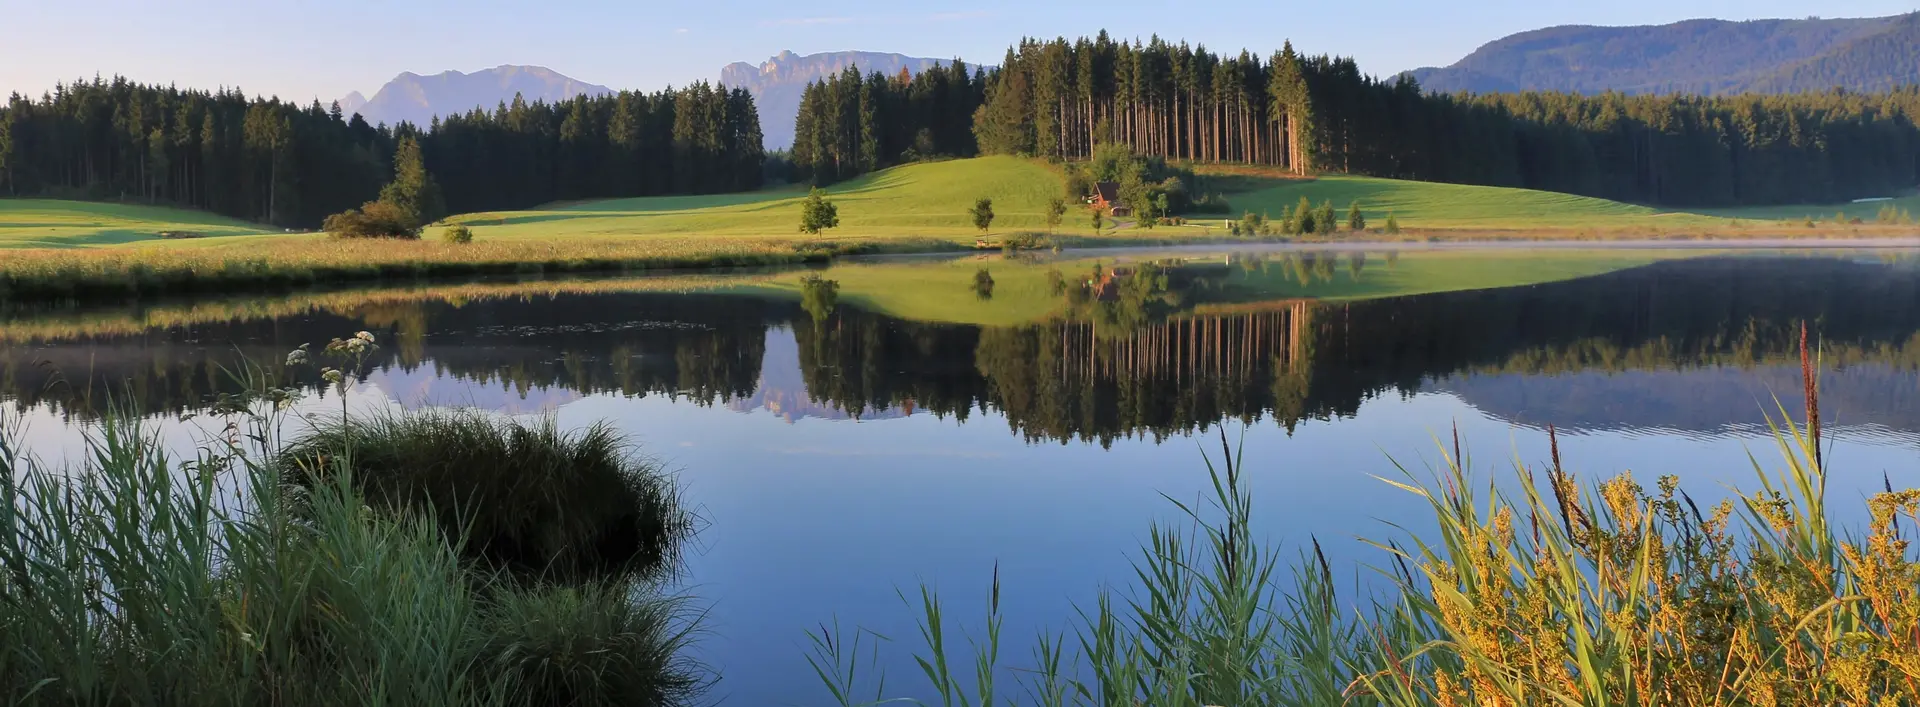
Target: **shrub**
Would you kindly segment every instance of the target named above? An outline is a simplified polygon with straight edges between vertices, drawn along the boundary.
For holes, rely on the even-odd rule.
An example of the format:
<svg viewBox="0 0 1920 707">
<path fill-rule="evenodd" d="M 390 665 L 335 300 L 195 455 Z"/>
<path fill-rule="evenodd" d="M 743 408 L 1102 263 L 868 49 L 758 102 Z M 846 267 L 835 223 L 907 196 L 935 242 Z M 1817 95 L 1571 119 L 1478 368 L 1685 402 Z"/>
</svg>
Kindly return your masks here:
<svg viewBox="0 0 1920 707">
<path fill-rule="evenodd" d="M 1396 235 L 1401 233 L 1401 228 L 1394 214 L 1389 213 L 1384 226 L 1384 232 L 1391 235 Z"/>
<path fill-rule="evenodd" d="M 1363 213 L 1357 200 L 1351 203 L 1347 216 L 1347 226 L 1349 230 L 1356 232 L 1366 231 L 1367 223 Z"/>
<path fill-rule="evenodd" d="M 333 237 L 343 239 L 380 238 L 417 240 L 420 236 L 420 225 L 411 214 L 392 204 L 378 201 L 364 203 L 362 207 L 327 217 L 323 223 L 323 230 Z"/>
<path fill-rule="evenodd" d="M 1007 252 L 1012 252 L 1022 250 L 1036 250 L 1048 247 L 1052 244 L 1048 237 L 1043 234 L 1028 232 L 1021 232 L 1008 235 L 1001 239 L 1002 249 Z"/>
<path fill-rule="evenodd" d="M 465 225 L 456 224 L 443 229 L 441 236 L 444 243 L 462 245 L 471 243 L 473 239 L 473 234 L 470 228 Z"/>
</svg>

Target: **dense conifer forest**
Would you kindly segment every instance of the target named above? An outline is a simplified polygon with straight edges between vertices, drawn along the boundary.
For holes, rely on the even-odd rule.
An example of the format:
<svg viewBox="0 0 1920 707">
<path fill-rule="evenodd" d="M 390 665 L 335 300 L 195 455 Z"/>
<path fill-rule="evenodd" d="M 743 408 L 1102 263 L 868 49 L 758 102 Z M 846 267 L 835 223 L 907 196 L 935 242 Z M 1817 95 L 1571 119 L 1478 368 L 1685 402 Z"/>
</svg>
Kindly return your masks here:
<svg viewBox="0 0 1920 707">
<path fill-rule="evenodd" d="M 305 107 L 273 98 L 249 97 L 236 88 L 210 92 L 138 84 L 119 78 L 73 82 L 35 100 L 15 94 L 0 111 L 0 194 L 168 202 L 264 223 L 293 227 L 317 227 L 325 217 L 374 199 L 392 175 L 393 153 L 404 137 L 416 137 L 451 212 L 524 208 L 555 200 L 750 190 L 761 185 L 763 159 L 758 115 L 746 91 L 698 83 L 680 90 L 578 98 L 559 105 L 518 100 L 490 111 L 477 110 L 426 126 L 377 126 L 316 102 Z"/>
<path fill-rule="evenodd" d="M 1022 40 L 992 72 L 977 75 L 975 90 L 947 94 L 973 115 L 971 147 L 984 154 L 1022 154 L 1069 160 L 1089 158 L 1101 142 L 1127 143 L 1138 154 L 1177 160 L 1264 164 L 1298 173 L 1333 172 L 1433 181 L 1532 188 L 1669 206 L 1716 206 L 1828 202 L 1901 193 L 1920 183 L 1920 132 L 1912 118 L 1920 109 L 1920 92 L 1910 87 L 1876 95 L 1839 91 L 1778 96 L 1591 96 L 1546 92 L 1474 95 L 1428 94 L 1407 78 L 1380 79 L 1364 74 L 1350 58 L 1299 55 L 1288 45 L 1266 58 L 1243 51 L 1235 56 L 1155 39 L 1145 43 L 1116 40 L 1104 34 L 1090 39 Z M 926 155 L 925 149 L 907 153 L 899 136 L 934 135 L 943 154 L 972 155 L 944 121 L 951 113 L 897 112 L 878 120 L 882 108 L 927 92 L 903 78 L 845 76 L 815 85 L 802 105 L 795 161 L 804 176 L 832 179 Z"/>
</svg>

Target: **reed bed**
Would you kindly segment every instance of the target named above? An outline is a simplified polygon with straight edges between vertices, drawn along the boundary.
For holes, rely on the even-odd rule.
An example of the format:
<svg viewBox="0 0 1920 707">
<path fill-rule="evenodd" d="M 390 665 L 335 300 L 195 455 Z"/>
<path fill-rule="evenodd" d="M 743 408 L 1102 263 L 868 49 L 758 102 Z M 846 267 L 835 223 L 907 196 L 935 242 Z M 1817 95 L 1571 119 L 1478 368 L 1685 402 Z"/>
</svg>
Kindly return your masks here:
<svg viewBox="0 0 1920 707">
<path fill-rule="evenodd" d="M 637 552 L 610 556 L 664 565 L 688 524 L 658 470 L 633 461 L 622 444 L 601 429 L 567 436 L 550 427 L 446 416 L 336 421 L 354 444 L 330 448 L 322 432 L 284 446 L 276 441 L 284 396 L 250 372 L 246 378 L 257 397 L 223 402 L 234 424 L 191 459 L 170 458 L 155 437 L 124 416 L 111 416 L 90 431 L 88 454 L 70 467 L 50 468 L 25 454 L 18 429 L 0 429 L 0 701 L 20 705 L 150 704 L 155 705 L 677 705 L 698 702 L 713 678 L 687 655 L 698 628 L 697 609 L 655 580 L 660 571 L 631 562 L 610 562 L 568 573 L 530 572 L 486 560 L 499 556 L 501 538 L 514 538 L 514 509 L 436 493 L 400 493 L 396 489 L 441 487 L 392 483 L 397 478 L 435 479 L 440 471 L 395 466 L 423 462 L 420 449 L 395 451 L 397 444 L 457 443 L 508 455 L 502 462 L 546 461 L 544 480 L 590 478 L 633 493 L 652 492 L 647 517 L 674 536 L 642 540 L 643 526 L 613 518 Z M 576 535 L 539 538 L 519 548 L 519 559 L 546 568 L 573 557 L 570 539 L 608 537 L 581 517 L 567 525 Z M 459 508 L 466 525 L 450 526 L 437 508 Z M 492 535 L 469 535 L 468 528 L 495 528 Z"/>
<path fill-rule="evenodd" d="M 919 677 L 941 705 L 1389 705 L 1393 706 L 1648 705 L 1920 705 L 1920 565 L 1905 534 L 1920 521 L 1920 489 L 1886 490 L 1867 501 L 1872 520 L 1864 533 L 1842 531 L 1829 523 L 1815 358 L 1802 338 L 1802 367 L 1808 403 L 1801 423 L 1779 408 L 1773 436 L 1781 460 L 1771 468 L 1751 458 L 1758 490 L 1703 509 L 1668 476 L 1648 490 L 1626 473 L 1593 485 L 1578 484 L 1562 468 L 1557 442 L 1549 464 L 1517 467 L 1517 491 L 1505 491 L 1471 471 L 1456 438 L 1438 474 L 1382 481 L 1428 501 L 1439 532 L 1378 542 L 1386 591 L 1342 602 L 1333 589 L 1333 571 L 1317 547 L 1291 563 L 1250 535 L 1253 501 L 1243 488 L 1241 462 L 1222 438 L 1221 466 L 1207 465 L 1215 486 L 1210 507 L 1178 506 L 1194 531 L 1155 525 L 1138 556 L 1131 590 L 1103 592 L 1066 632 L 1041 636 L 1018 671 L 1002 658 L 997 571 L 988 598 L 987 624 L 966 647 L 952 645 L 942 596 L 928 588 L 901 597 L 920 614 Z M 812 636 L 811 660 L 829 697 L 839 705 L 891 703 L 874 659 L 885 638 L 824 626 Z"/>
</svg>

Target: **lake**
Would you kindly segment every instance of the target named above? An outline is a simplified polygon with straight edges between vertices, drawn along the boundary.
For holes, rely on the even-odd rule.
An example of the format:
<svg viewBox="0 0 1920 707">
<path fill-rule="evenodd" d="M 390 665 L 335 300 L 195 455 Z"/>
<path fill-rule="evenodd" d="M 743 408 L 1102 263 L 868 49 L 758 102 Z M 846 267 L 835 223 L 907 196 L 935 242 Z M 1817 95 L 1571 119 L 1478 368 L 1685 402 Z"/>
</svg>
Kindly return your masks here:
<svg viewBox="0 0 1920 707">
<path fill-rule="evenodd" d="M 885 660 L 894 694 L 918 695 L 915 615 L 898 594 L 938 586 L 959 629 L 976 630 L 997 567 L 1013 664 L 1038 631 L 1070 629 L 1075 607 L 1131 579 L 1130 558 L 1154 521 L 1176 521 L 1172 499 L 1192 501 L 1210 487 L 1204 454 L 1218 461 L 1223 438 L 1243 456 L 1259 512 L 1255 525 L 1292 555 L 1321 543 L 1350 603 L 1369 591 L 1383 554 L 1361 540 L 1401 538 L 1427 527 L 1425 501 L 1380 479 L 1427 479 L 1456 434 L 1485 478 L 1511 480 L 1515 464 L 1542 464 L 1552 426 L 1569 467 L 1588 481 L 1630 469 L 1644 485 L 1671 473 L 1704 505 L 1754 481 L 1753 463 L 1778 466 L 1767 420 L 1801 408 L 1798 343 L 1803 322 L 1819 343 L 1833 504 L 1845 523 L 1861 522 L 1867 492 L 1920 483 L 1920 251 L 1503 250 L 1149 252 L 879 260 L 812 269 L 529 282 L 504 281 L 59 307 L 7 313 L 0 324 L 0 399 L 31 453 L 57 461 L 83 452 L 83 430 L 110 406 L 136 413 L 182 452 L 218 432 L 219 420 L 201 415 L 245 359 L 276 368 L 291 348 L 367 330 L 382 343 L 346 402 L 362 410 L 467 405 L 514 415 L 554 414 L 565 427 L 607 420 L 674 469 L 704 521 L 681 585 L 710 609 L 698 655 L 721 673 L 716 696 L 729 704 L 819 704 L 828 701 L 804 659 L 808 630 L 836 620 L 893 637 Z M 311 415 L 339 409 L 311 369 L 288 372 Z"/>
</svg>

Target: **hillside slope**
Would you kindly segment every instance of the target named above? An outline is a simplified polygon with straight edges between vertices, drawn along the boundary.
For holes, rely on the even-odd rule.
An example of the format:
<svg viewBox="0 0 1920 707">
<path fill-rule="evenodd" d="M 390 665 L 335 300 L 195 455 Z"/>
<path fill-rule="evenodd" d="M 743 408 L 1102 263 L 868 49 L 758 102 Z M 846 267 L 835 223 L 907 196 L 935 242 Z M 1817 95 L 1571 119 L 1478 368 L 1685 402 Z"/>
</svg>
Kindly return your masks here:
<svg viewBox="0 0 1920 707">
<path fill-rule="evenodd" d="M 1916 16 L 1906 15 L 1880 18 L 1731 21 L 1691 20 L 1667 25 L 1624 27 L 1562 26 L 1521 33 L 1491 42 L 1449 67 L 1419 69 L 1409 73 L 1429 90 L 1437 92 L 1543 90 L 1594 93 L 1610 90 L 1632 93 L 1725 93 L 1807 91 L 1841 87 L 1857 90 L 1875 90 L 1920 82 L 1914 66 Z"/>
<path fill-rule="evenodd" d="M 74 248 L 162 241 L 169 243 L 192 243 L 203 238 L 163 239 L 161 233 L 190 233 L 205 237 L 262 235 L 277 232 L 265 227 L 198 211 L 152 206 L 43 199 L 0 199 L 0 248 Z"/>
<path fill-rule="evenodd" d="M 962 236 L 976 233 L 968 219 L 968 210 L 979 197 L 993 198 L 996 215 L 994 231 L 1043 228 L 1046 201 L 1062 192 L 1063 178 L 1041 162 L 1010 157 L 988 157 L 895 167 L 826 188 L 839 210 L 840 226 L 825 236 Z M 476 226 L 477 238 L 530 238 L 629 235 L 797 236 L 799 202 L 806 192 L 788 189 L 740 194 L 638 198 L 595 201 L 542 210 L 469 214 L 453 219 Z"/>
</svg>

